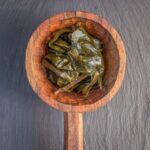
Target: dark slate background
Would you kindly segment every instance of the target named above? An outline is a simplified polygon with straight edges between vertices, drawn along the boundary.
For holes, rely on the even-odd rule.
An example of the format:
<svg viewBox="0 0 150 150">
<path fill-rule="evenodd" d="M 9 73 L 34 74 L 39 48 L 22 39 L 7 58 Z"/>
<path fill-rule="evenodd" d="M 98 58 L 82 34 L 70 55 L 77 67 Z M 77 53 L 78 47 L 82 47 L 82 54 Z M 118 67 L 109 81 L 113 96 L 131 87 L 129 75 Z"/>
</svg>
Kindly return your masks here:
<svg viewBox="0 0 150 150">
<path fill-rule="evenodd" d="M 84 138 L 85 150 L 150 150 L 150 1 L 148 0 L 71 0 L 0 0 L 0 150 L 63 150 L 63 113 L 60 112 L 49 107 L 36 96 L 30 87 L 26 78 L 24 60 L 25 62 L 25 49 L 29 38 L 34 29 L 43 21 L 50 16 L 63 11 L 74 10 L 83 10 L 95 13 L 104 17 L 118 30 L 122 37 L 126 48 L 127 60 L 126 73 L 124 82 L 118 94 L 105 106 L 95 112 L 84 114 Z"/>
</svg>

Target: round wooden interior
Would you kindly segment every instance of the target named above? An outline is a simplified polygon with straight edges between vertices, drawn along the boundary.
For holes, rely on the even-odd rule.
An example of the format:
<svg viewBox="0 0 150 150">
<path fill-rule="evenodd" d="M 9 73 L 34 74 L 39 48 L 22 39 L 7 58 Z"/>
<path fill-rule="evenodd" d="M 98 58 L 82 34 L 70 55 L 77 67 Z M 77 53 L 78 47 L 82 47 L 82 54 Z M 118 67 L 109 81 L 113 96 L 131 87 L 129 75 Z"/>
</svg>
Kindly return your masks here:
<svg viewBox="0 0 150 150">
<path fill-rule="evenodd" d="M 27 75 L 30 83 L 33 89 L 40 97 L 44 101 L 51 106 L 62 111 L 67 111 L 80 112 L 89 111 L 93 110 L 103 105 L 112 98 L 119 88 L 121 83 L 123 79 L 125 67 L 125 52 L 124 48 L 123 43 L 119 35 L 113 27 L 104 19 L 93 14 L 82 12 L 66 12 L 57 15 L 48 19 L 41 24 L 34 32 L 31 37 L 28 44 L 26 54 L 26 65 Z M 99 88 L 92 90 L 86 98 L 83 94 L 78 94 L 73 92 L 69 93 L 65 92 L 62 92 L 56 95 L 55 92 L 58 88 L 50 82 L 47 78 L 46 72 L 44 68 L 41 63 L 43 58 L 46 54 L 46 50 L 45 46 L 49 37 L 51 37 L 52 33 L 63 28 L 69 27 L 78 23 L 82 24 L 89 34 L 97 38 L 102 42 L 103 48 L 104 59 L 105 67 L 104 81 L 103 89 L 100 90 Z"/>
</svg>

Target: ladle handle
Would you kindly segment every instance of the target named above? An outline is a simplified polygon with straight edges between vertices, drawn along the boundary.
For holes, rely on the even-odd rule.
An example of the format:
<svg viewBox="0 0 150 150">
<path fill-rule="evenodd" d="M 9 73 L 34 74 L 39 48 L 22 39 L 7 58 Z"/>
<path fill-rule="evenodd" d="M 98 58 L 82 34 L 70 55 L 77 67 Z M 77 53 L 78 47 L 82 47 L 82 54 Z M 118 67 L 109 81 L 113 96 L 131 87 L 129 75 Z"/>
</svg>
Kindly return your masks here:
<svg viewBox="0 0 150 150">
<path fill-rule="evenodd" d="M 83 122 L 82 113 L 64 113 L 64 150 L 83 150 Z"/>
</svg>

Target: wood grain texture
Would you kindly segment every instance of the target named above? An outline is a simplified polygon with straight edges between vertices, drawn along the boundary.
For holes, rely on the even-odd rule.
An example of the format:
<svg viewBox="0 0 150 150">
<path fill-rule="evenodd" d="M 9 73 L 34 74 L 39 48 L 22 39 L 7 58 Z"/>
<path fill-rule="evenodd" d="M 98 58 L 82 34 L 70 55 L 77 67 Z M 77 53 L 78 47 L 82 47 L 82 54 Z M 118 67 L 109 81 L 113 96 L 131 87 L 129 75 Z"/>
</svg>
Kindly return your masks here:
<svg viewBox="0 0 150 150">
<path fill-rule="evenodd" d="M 72 11 L 70 12 L 63 12 L 51 17 L 47 19 L 38 26 L 35 30 L 31 36 L 26 49 L 26 57 L 25 61 L 26 67 L 26 71 L 29 82 L 34 92 L 45 102 L 50 106 L 64 112 L 84 112 L 96 110 L 96 109 L 101 107 L 107 103 L 118 91 L 122 82 L 124 78 L 125 69 L 126 63 L 126 57 L 124 45 L 122 40 L 120 36 L 110 23 L 103 18 L 92 13 L 80 11 Z M 46 53 L 46 47 L 47 39 L 51 38 L 53 33 L 61 29 L 73 26 L 78 24 L 79 22 L 87 31 L 89 33 L 97 38 L 102 42 L 103 48 L 103 54 L 104 58 L 105 70 L 103 84 L 103 89 L 96 88 L 98 89 L 93 90 L 85 97 L 84 95 L 73 92 L 70 93 L 66 92 L 60 92 L 59 94 L 55 94 L 58 89 L 54 84 L 47 79 L 47 75 L 43 65 L 42 66 L 42 61 Z"/>
<path fill-rule="evenodd" d="M 150 18 L 149 16 L 150 12 L 149 8 L 150 4 L 149 0 L 93 0 L 60 0 L 30 0 L 32 1 L 24 0 L 0 0 L 0 76 L 0 150 L 63 150 L 63 114 L 51 108 L 42 102 L 32 91 L 27 81 L 24 63 L 26 45 L 31 34 L 36 27 L 43 21 L 51 15 L 53 15 L 59 12 L 70 10 L 84 10 L 96 13 L 96 14 L 104 17 L 119 31 L 125 43 L 127 56 L 127 66 L 124 84 L 118 94 L 105 106 L 93 113 L 88 113 L 84 115 L 84 144 L 86 150 L 150 150 L 150 93 L 149 95 L 150 88 L 150 65 L 150 50 L 149 46 L 150 42 Z"/>
<path fill-rule="evenodd" d="M 82 115 L 84 114 L 81 113 L 64 113 L 64 150 L 83 150 L 84 145 L 83 144 L 83 119 Z"/>
</svg>

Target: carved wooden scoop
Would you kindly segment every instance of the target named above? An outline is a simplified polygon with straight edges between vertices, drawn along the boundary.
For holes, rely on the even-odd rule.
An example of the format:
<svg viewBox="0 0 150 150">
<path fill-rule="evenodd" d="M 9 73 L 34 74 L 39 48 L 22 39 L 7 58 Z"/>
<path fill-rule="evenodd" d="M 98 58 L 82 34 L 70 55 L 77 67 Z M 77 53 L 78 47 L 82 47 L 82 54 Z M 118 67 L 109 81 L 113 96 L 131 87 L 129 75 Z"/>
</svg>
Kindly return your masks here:
<svg viewBox="0 0 150 150">
<path fill-rule="evenodd" d="M 38 95 L 41 99 L 49 105 L 59 110 L 64 112 L 65 144 L 65 150 L 83 150 L 83 127 L 82 112 L 93 111 L 102 106 L 106 104 L 115 94 L 118 90 L 124 77 L 126 58 L 124 45 L 119 35 L 115 29 L 103 18 L 91 13 L 77 11 L 75 12 L 67 12 L 61 13 L 55 16 L 51 17 L 42 23 L 34 32 L 31 37 L 27 46 L 26 53 L 26 70 L 28 79 L 33 89 Z M 46 42 L 53 32 L 66 27 L 69 27 L 78 23 L 81 22 L 89 33 L 102 41 L 104 52 L 105 71 L 104 78 L 104 85 L 102 90 L 98 89 L 92 90 L 87 97 L 76 93 L 69 93 L 61 92 L 57 95 L 54 93 L 58 90 L 56 86 L 51 83 L 47 78 L 45 70 L 41 63 L 44 56 L 46 52 L 45 47 Z"/>
</svg>

